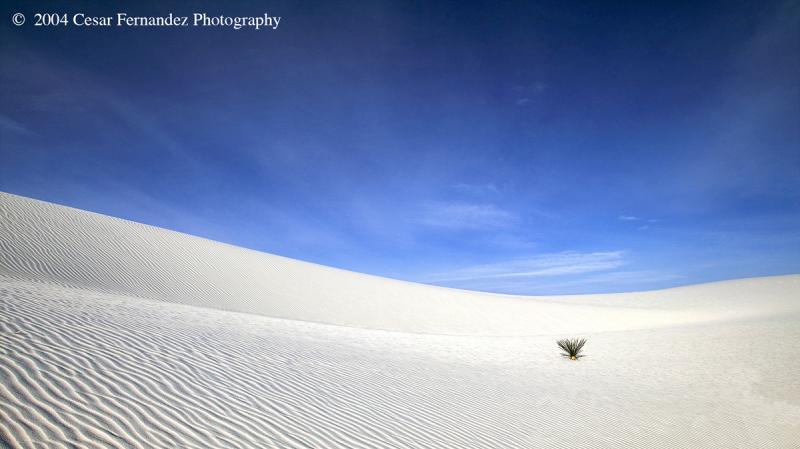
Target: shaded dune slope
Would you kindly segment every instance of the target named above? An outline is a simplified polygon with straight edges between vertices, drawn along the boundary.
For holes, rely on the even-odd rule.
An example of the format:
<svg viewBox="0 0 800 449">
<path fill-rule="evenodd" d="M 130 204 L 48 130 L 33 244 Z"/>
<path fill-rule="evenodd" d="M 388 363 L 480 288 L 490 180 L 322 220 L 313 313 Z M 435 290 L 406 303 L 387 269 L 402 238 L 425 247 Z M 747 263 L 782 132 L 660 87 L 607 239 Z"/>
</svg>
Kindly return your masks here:
<svg viewBox="0 0 800 449">
<path fill-rule="evenodd" d="M 520 297 L 456 290 L 387 279 L 322 266 L 237 247 L 129 221 L 0 192 L 0 274 L 19 279 L 38 280 L 97 291 L 268 316 L 354 327 L 420 333 L 482 335 L 531 335 L 622 330 L 745 317 L 762 314 L 781 314 L 799 307 L 792 293 L 800 290 L 800 276 L 754 279 L 694 286 L 690 296 L 682 288 L 642 293 L 556 297 Z"/>
</svg>

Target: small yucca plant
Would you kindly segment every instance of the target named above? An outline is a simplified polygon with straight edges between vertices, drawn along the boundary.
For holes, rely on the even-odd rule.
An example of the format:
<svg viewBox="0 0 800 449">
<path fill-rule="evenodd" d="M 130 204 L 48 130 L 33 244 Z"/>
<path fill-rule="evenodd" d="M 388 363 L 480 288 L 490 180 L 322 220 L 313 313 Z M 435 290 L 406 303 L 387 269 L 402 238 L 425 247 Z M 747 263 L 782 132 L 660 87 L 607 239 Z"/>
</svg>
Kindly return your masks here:
<svg viewBox="0 0 800 449">
<path fill-rule="evenodd" d="M 573 339 L 562 339 L 557 341 L 557 345 L 564 351 L 562 355 L 569 358 L 571 360 L 577 360 L 585 355 L 580 354 L 587 340 L 584 338 L 579 339 L 575 338 Z"/>
</svg>

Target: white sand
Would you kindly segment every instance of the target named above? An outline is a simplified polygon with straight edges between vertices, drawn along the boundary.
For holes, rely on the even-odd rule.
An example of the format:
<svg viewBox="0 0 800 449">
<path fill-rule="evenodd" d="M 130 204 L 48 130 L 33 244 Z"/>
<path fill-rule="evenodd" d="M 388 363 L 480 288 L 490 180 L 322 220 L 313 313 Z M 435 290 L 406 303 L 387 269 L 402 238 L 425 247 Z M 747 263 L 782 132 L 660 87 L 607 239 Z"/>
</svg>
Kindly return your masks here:
<svg viewBox="0 0 800 449">
<path fill-rule="evenodd" d="M 522 298 L 443 289 L 352 273 L 256 252 L 122 220 L 0 193 L 0 447 L 395 448 L 799 448 L 800 430 L 800 275 L 749 279 L 633 294 Z M 566 336 L 588 336 L 587 357 L 576 363 L 560 358 L 554 340 Z"/>
</svg>

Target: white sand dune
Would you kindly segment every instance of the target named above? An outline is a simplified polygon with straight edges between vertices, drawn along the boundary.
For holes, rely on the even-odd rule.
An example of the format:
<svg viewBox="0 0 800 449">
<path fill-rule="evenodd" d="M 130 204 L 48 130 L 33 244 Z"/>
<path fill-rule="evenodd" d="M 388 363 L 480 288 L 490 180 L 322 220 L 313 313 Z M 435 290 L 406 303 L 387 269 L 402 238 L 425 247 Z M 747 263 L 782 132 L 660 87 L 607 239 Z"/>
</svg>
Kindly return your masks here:
<svg viewBox="0 0 800 449">
<path fill-rule="evenodd" d="M 0 193 L 0 447 L 67 448 L 541 448 L 799 448 L 800 432 L 800 275 L 747 279 L 643 293 L 557 297 L 515 297 L 452 290 L 373 277 L 269 255 L 114 218 Z M 573 363 L 560 357 L 554 339 L 572 335 L 589 337 L 586 359 Z"/>
</svg>

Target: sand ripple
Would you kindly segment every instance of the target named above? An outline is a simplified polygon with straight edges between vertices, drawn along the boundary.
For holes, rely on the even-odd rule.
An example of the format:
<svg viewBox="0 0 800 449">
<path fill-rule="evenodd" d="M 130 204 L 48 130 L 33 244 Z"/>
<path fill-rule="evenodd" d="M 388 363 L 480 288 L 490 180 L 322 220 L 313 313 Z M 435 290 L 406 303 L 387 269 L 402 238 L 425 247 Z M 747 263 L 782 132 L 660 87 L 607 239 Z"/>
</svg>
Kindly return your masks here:
<svg viewBox="0 0 800 449">
<path fill-rule="evenodd" d="M 434 288 L 345 272 L 268 255 L 133 223 L 0 193 L 0 447 L 25 448 L 470 448 L 505 448 L 794 448 L 800 440 L 800 349 L 800 276 L 753 279 L 639 294 L 556 298 L 513 298 Z M 586 359 L 571 363 L 558 356 L 554 338 L 576 334 L 589 337 Z"/>
</svg>

